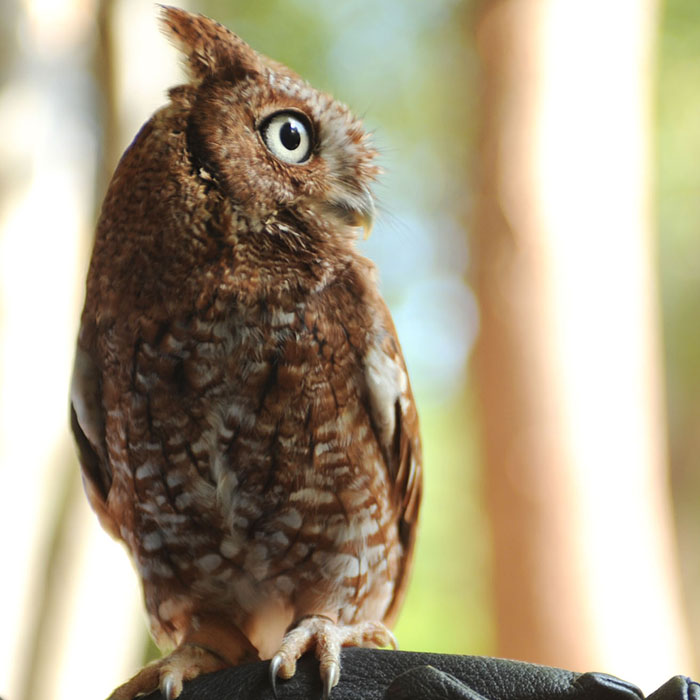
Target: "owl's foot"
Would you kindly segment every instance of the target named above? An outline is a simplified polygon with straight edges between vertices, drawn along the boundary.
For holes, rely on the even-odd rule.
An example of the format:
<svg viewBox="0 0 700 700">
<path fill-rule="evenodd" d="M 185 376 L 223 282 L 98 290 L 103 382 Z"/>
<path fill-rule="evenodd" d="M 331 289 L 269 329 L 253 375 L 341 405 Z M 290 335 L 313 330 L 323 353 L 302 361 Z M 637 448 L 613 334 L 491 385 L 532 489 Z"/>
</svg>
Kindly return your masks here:
<svg viewBox="0 0 700 700">
<path fill-rule="evenodd" d="M 133 700 L 136 696 L 150 693 L 159 688 L 165 700 L 173 700 L 181 694 L 184 681 L 190 680 L 200 675 L 229 667 L 230 663 L 213 651 L 193 643 L 184 643 L 169 655 L 146 666 L 132 678 L 114 691 L 108 700 Z"/>
<path fill-rule="evenodd" d="M 337 624 L 327 617 L 319 615 L 313 615 L 303 618 L 285 634 L 281 646 L 270 662 L 270 677 L 273 690 L 276 697 L 276 677 L 288 679 L 294 675 L 297 661 L 303 654 L 313 648 L 320 663 L 320 672 L 323 688 L 323 700 L 328 700 L 332 688 L 338 683 L 340 674 L 340 652 L 342 646 L 375 647 L 398 647 L 395 637 L 383 623 L 367 621 L 348 625 Z"/>
</svg>

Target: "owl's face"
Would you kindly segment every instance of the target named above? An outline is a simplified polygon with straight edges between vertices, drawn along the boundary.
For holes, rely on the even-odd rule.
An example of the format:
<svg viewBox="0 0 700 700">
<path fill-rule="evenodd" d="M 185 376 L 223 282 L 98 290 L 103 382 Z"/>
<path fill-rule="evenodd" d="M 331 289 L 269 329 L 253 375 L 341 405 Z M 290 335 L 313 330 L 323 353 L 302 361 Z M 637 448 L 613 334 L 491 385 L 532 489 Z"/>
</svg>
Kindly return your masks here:
<svg viewBox="0 0 700 700">
<path fill-rule="evenodd" d="M 370 186 L 379 169 L 372 163 L 376 153 L 362 127 L 345 106 L 313 88 L 287 68 L 257 53 L 221 25 L 168 8 L 165 12 L 165 22 L 188 57 L 192 81 L 189 98 L 188 147 L 196 166 L 215 181 L 233 201 L 244 204 L 247 211 L 261 222 L 285 212 L 291 212 L 296 222 L 324 224 L 326 230 L 341 230 L 349 226 L 369 226 L 375 206 Z"/>
</svg>

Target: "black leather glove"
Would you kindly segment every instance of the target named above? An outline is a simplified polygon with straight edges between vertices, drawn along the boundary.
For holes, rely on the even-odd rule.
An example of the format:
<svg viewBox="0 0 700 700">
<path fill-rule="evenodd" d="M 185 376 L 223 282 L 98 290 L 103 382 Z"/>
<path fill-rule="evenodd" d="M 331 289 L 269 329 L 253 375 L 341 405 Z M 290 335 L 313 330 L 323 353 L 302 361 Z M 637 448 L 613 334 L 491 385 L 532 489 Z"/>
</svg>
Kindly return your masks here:
<svg viewBox="0 0 700 700">
<path fill-rule="evenodd" d="M 521 662 L 486 657 L 450 655 L 353 648 L 343 649 L 340 682 L 331 692 L 331 700 L 643 700 L 644 694 L 634 685 L 602 673 L 579 673 Z M 269 662 L 259 662 L 201 676 L 185 684 L 180 700 L 274 700 L 269 677 Z M 288 681 L 278 680 L 277 687 L 278 700 L 320 700 L 321 686 L 317 660 L 308 654 L 299 661 L 295 676 Z M 649 696 L 647 700 L 700 700 L 700 685 L 686 677 L 676 676 Z M 148 696 L 148 700 L 160 700 L 162 695 L 155 693 Z"/>
</svg>

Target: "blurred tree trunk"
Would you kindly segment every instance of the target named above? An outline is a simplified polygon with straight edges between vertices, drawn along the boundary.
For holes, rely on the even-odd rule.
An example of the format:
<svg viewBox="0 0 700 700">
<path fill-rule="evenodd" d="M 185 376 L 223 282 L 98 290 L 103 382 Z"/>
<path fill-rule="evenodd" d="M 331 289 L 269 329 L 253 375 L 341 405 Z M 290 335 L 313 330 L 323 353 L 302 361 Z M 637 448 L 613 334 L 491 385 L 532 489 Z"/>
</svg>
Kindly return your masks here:
<svg viewBox="0 0 700 700">
<path fill-rule="evenodd" d="M 120 148 L 122 137 L 119 121 L 119 114 L 117 88 L 117 64 L 115 28 L 115 18 L 118 7 L 118 0 L 98 0 L 95 25 L 96 31 L 96 41 L 93 63 L 96 82 L 99 89 L 99 118 L 102 130 L 101 153 L 96 180 L 95 195 L 95 220 L 99 214 L 99 210 L 113 172 L 121 155 Z"/>
<path fill-rule="evenodd" d="M 668 488 L 654 252 L 650 227 L 649 142 L 652 67 L 657 8 L 654 0 L 572 3 L 561 0 L 502 0 L 482 3 L 476 29 L 482 76 L 479 187 L 474 230 L 474 281 L 481 308 L 481 335 L 473 358 L 482 412 L 487 493 L 493 528 L 494 591 L 499 655 L 576 669 L 609 671 L 641 683 L 657 684 L 670 674 L 690 673 L 687 634 L 681 608 Z"/>
</svg>

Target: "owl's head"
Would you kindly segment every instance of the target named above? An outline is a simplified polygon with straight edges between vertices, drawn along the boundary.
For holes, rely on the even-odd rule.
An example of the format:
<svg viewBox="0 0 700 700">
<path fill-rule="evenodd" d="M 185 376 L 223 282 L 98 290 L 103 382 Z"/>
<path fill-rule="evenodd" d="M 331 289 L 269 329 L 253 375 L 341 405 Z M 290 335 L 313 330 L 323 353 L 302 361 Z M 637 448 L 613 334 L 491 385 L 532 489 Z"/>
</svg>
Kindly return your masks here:
<svg viewBox="0 0 700 700">
<path fill-rule="evenodd" d="M 330 233 L 356 226 L 370 227 L 375 203 L 370 186 L 379 170 L 373 161 L 376 154 L 362 125 L 345 106 L 312 87 L 288 68 L 258 53 L 223 26 L 205 17 L 191 14 L 176 8 L 164 7 L 162 19 L 166 31 L 185 56 L 190 82 L 179 94 L 185 94 L 190 110 L 187 131 L 188 150 L 197 168 L 213 179 L 228 197 L 244 206 L 248 215 L 262 223 L 277 216 L 303 223 L 314 222 Z M 172 100 L 178 99 L 179 90 L 170 91 Z"/>
</svg>

